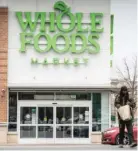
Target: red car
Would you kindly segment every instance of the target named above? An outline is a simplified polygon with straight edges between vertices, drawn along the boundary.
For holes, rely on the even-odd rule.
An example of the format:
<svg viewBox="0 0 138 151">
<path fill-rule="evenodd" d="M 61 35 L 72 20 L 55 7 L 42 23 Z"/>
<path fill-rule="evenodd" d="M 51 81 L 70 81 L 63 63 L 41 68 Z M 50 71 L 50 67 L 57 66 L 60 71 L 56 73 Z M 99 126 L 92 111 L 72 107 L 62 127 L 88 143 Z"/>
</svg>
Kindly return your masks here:
<svg viewBox="0 0 138 151">
<path fill-rule="evenodd" d="M 118 145 L 119 143 L 119 128 L 118 127 L 115 127 L 108 129 L 103 132 L 102 135 L 102 144 L 114 144 Z M 138 135 L 137 137 L 138 133 L 138 126 L 136 125 L 133 126 L 133 132 L 134 140 L 138 145 Z M 126 128 L 125 130 L 124 145 L 130 144 L 129 143 L 129 139 Z"/>
</svg>

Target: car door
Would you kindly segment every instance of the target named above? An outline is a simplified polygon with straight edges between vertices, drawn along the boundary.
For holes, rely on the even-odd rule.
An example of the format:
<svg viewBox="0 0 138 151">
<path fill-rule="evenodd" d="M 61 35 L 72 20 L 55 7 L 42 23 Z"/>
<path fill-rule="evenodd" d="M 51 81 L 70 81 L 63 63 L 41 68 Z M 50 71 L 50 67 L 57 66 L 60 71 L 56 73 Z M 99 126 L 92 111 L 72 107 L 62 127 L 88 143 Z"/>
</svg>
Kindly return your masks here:
<svg viewBox="0 0 138 151">
<path fill-rule="evenodd" d="M 133 131 L 134 141 L 138 142 L 138 135 L 137 137 L 138 133 L 138 127 L 137 126 L 133 126 Z"/>
</svg>

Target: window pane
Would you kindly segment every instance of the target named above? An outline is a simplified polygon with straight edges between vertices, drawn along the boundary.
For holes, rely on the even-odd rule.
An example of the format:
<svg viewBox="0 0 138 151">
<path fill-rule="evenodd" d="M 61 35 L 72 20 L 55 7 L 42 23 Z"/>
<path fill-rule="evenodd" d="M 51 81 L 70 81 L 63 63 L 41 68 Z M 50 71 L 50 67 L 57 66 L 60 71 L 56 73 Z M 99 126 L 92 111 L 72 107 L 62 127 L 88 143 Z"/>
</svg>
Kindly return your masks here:
<svg viewBox="0 0 138 151">
<path fill-rule="evenodd" d="M 34 100 L 34 93 L 32 92 L 19 92 L 19 100 Z"/>
<path fill-rule="evenodd" d="M 74 107 L 74 124 L 88 124 L 89 122 L 89 107 Z"/>
<path fill-rule="evenodd" d="M 41 93 L 43 92 L 34 92 L 36 93 L 32 92 L 19 92 L 19 100 L 54 100 L 54 93 L 49 93 L 45 92 Z"/>
<path fill-rule="evenodd" d="M 72 122 L 72 108 L 70 107 L 57 107 L 56 110 L 56 123 L 59 124 L 71 124 Z"/>
<path fill-rule="evenodd" d="M 34 99 L 37 100 L 54 100 L 54 93 L 38 93 L 34 94 Z"/>
<path fill-rule="evenodd" d="M 36 107 L 21 107 L 20 121 L 21 124 L 36 124 Z"/>
<path fill-rule="evenodd" d="M 75 93 L 71 92 L 68 92 L 64 93 L 56 93 L 56 100 L 91 100 L 91 94 L 89 93 L 77 93 L 73 92 Z"/>
<path fill-rule="evenodd" d="M 39 107 L 38 110 L 38 124 L 53 124 L 53 107 Z"/>
<path fill-rule="evenodd" d="M 21 126 L 20 129 L 20 137 L 23 138 L 35 138 L 36 136 L 36 127 L 34 126 Z"/>
<path fill-rule="evenodd" d="M 101 94 L 99 93 L 93 93 L 93 99 L 92 104 L 93 102 L 92 107 L 92 122 L 101 122 Z"/>
<path fill-rule="evenodd" d="M 77 94 L 76 96 L 76 100 L 91 100 L 91 94 L 89 93 L 85 93 L 83 94 L 82 92 L 81 94 Z"/>
<path fill-rule="evenodd" d="M 10 91 L 9 96 L 9 122 L 17 122 L 17 93 L 11 93 Z"/>
<path fill-rule="evenodd" d="M 92 126 L 92 131 L 101 131 L 101 124 L 97 123 L 93 123 Z"/>
<path fill-rule="evenodd" d="M 38 138 L 53 138 L 53 127 L 51 126 L 39 126 L 38 129 Z"/>
<path fill-rule="evenodd" d="M 10 124 L 9 122 L 8 126 L 8 130 L 9 132 L 13 132 L 17 131 L 17 124 Z"/>
<path fill-rule="evenodd" d="M 56 129 L 56 138 L 71 138 L 72 136 L 72 129 L 71 128 L 73 127 L 69 126 L 57 126 Z"/>
<path fill-rule="evenodd" d="M 73 133 L 74 136 L 72 137 L 77 138 L 89 138 L 89 127 L 87 126 L 74 126 Z"/>
</svg>

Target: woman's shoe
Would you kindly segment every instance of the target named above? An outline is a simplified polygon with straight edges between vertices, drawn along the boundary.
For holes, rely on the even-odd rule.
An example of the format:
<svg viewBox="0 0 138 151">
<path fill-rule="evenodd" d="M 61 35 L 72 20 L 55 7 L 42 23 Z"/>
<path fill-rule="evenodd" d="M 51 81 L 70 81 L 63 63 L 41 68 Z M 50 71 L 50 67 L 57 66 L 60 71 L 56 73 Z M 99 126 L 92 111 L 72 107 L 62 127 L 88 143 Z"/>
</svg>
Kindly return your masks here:
<svg viewBox="0 0 138 151">
<path fill-rule="evenodd" d="M 134 141 L 132 144 L 130 144 L 131 149 L 132 147 L 136 147 L 137 145 Z"/>
<path fill-rule="evenodd" d="M 123 148 L 123 145 L 121 144 L 120 143 L 119 148 Z"/>
</svg>

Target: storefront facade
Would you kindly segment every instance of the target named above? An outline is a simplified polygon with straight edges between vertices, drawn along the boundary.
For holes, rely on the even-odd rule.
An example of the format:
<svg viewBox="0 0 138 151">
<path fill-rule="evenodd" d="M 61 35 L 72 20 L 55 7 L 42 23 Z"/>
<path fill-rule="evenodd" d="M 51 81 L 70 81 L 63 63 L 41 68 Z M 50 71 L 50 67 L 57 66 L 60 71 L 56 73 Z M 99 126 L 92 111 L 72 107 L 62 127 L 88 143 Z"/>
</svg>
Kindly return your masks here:
<svg viewBox="0 0 138 151">
<path fill-rule="evenodd" d="M 91 93 L 93 90 L 85 93 L 81 90 L 78 91 L 74 90 L 68 91 L 64 91 L 66 90 L 61 88 L 59 92 L 56 88 L 56 92 L 46 92 L 45 90 L 40 92 L 17 92 L 19 93 L 14 92 L 10 92 L 9 119 L 9 124 L 8 128 L 9 132 L 8 135 L 15 136 L 16 134 L 16 141 L 21 144 L 39 143 L 47 143 L 45 144 L 54 143 L 71 143 L 71 144 L 75 143 L 80 144 L 78 143 L 86 144 L 94 142 L 96 137 L 99 137 L 97 141 L 101 142 L 100 141 L 101 132 L 110 127 L 110 108 L 109 95 L 108 91 L 100 92 L 99 91 Z M 17 114 L 17 119 L 15 118 Z"/>
<path fill-rule="evenodd" d="M 87 144 L 101 141 L 101 132 L 110 127 L 111 123 L 110 118 L 111 109 L 110 108 L 110 0 L 88 0 L 84 1 L 76 0 L 71 1 L 69 0 L 64 1 L 32 0 L 27 1 L 13 0 L 8 2 L 8 8 L 1 8 L 1 18 L 7 16 L 7 21 L 3 21 L 3 28 L 7 26 L 7 41 L 5 49 L 0 48 L 5 57 L 6 66 L 3 62 L 0 64 L 3 69 L 3 75 L 5 80 L 0 79 L 2 81 L 1 104 L 3 107 L 0 112 L 1 135 L 4 139 L 0 143 L 35 144 L 56 144 L 60 143 L 67 144 Z"/>
</svg>

